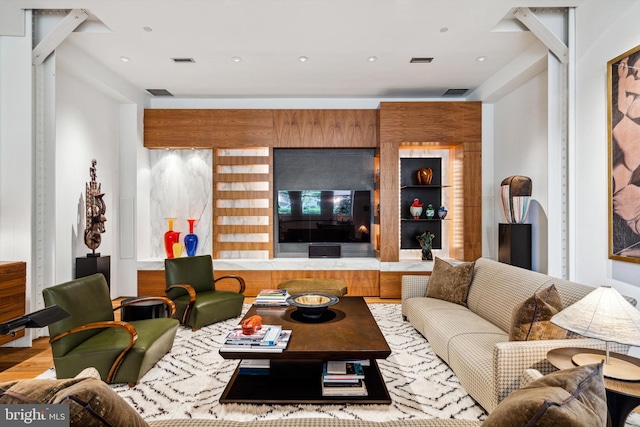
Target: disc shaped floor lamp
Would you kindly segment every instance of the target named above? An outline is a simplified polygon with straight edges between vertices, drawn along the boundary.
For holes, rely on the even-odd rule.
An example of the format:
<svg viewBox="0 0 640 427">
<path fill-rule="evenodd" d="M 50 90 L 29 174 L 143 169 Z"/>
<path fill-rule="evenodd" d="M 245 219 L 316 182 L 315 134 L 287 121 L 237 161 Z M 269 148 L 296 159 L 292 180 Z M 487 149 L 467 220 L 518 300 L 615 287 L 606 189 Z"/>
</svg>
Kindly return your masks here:
<svg viewBox="0 0 640 427">
<path fill-rule="evenodd" d="M 631 381 L 640 381 L 640 367 L 609 354 L 609 341 L 627 345 L 640 346 L 640 312 L 615 290 L 609 286 L 601 286 L 590 293 L 582 299 L 553 316 L 550 321 L 558 326 L 589 338 L 595 338 L 605 341 L 606 347 L 604 373 L 605 377 Z M 586 352 L 575 354 L 572 358 L 573 363 L 577 365 L 583 365 L 602 362 L 602 354 Z"/>
</svg>

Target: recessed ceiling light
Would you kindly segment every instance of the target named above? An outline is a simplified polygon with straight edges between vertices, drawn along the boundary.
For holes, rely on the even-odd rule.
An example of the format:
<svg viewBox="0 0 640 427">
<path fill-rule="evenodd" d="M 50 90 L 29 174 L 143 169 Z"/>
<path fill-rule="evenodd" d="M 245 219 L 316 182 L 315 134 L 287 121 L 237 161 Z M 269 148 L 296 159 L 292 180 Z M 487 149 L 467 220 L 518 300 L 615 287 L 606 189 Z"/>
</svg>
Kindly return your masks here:
<svg viewBox="0 0 640 427">
<path fill-rule="evenodd" d="M 477 60 L 475 61 L 479 62 L 483 62 L 487 60 L 487 57 L 485 56 L 481 56 L 475 59 Z"/>
<path fill-rule="evenodd" d="M 305 62 L 309 61 L 309 58 L 305 56 L 301 56 L 297 59 L 301 62 Z"/>
<path fill-rule="evenodd" d="M 142 28 L 144 29 L 143 30 L 146 32 L 151 32 L 154 30 L 150 27 L 146 26 Z"/>
<path fill-rule="evenodd" d="M 241 57 L 237 56 L 234 56 L 230 59 L 232 59 L 232 61 L 237 63 L 242 62 L 243 59 Z"/>
<path fill-rule="evenodd" d="M 126 62 L 130 62 L 131 60 L 130 58 L 125 56 L 122 56 L 120 57 L 121 61 Z"/>
<path fill-rule="evenodd" d="M 377 57 L 375 56 L 370 56 L 366 59 L 370 62 L 375 62 L 377 59 Z"/>
<path fill-rule="evenodd" d="M 442 33 L 444 33 L 448 32 L 449 29 L 447 27 L 443 27 L 438 30 Z"/>
</svg>

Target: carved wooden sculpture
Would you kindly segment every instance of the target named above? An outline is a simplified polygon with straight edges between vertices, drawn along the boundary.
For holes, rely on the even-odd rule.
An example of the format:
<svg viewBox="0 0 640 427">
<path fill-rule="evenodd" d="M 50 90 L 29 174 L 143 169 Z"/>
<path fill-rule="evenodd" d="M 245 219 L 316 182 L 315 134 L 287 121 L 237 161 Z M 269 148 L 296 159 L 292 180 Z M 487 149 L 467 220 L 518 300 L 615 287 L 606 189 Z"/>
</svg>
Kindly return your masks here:
<svg viewBox="0 0 640 427">
<path fill-rule="evenodd" d="M 92 250 L 95 256 L 95 250 L 101 245 L 101 234 L 105 232 L 105 228 L 106 216 L 105 218 L 106 207 L 103 198 L 104 194 L 101 191 L 101 184 L 96 182 L 96 167 L 97 161 L 93 158 L 90 170 L 91 181 L 86 184 L 86 225 L 84 237 L 85 244 Z"/>
</svg>

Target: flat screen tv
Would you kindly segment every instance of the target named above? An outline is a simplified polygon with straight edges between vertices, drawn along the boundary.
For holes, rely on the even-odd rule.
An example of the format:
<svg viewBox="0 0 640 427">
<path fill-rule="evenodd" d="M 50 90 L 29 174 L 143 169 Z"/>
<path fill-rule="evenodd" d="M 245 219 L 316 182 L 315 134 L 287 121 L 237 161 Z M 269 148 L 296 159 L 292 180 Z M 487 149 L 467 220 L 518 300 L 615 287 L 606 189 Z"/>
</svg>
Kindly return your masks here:
<svg viewBox="0 0 640 427">
<path fill-rule="evenodd" d="M 306 242 L 339 243 L 347 242 L 369 243 L 371 226 L 371 192 L 367 190 L 282 190 L 277 193 L 278 243 L 302 243 Z"/>
</svg>

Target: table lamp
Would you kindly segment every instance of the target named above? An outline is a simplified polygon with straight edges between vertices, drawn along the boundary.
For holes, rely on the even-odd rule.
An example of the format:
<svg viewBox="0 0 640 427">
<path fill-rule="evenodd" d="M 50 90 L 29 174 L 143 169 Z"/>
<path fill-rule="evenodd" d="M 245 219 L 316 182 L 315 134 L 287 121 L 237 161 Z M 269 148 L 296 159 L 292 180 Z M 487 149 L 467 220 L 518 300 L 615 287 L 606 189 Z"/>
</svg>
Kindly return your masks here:
<svg viewBox="0 0 640 427">
<path fill-rule="evenodd" d="M 595 338 L 605 341 L 606 347 L 604 373 L 605 377 L 631 381 L 640 381 L 640 367 L 609 354 L 609 341 L 627 345 L 640 346 L 640 312 L 615 290 L 609 286 L 601 286 L 590 293 L 582 299 L 553 316 L 550 321 L 558 326 L 589 338 Z M 598 363 L 602 360 L 603 354 L 585 352 L 576 354 L 572 358 L 573 364 L 580 365 Z"/>
</svg>

